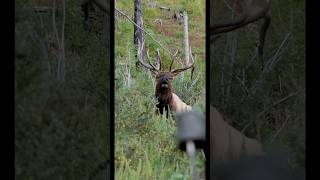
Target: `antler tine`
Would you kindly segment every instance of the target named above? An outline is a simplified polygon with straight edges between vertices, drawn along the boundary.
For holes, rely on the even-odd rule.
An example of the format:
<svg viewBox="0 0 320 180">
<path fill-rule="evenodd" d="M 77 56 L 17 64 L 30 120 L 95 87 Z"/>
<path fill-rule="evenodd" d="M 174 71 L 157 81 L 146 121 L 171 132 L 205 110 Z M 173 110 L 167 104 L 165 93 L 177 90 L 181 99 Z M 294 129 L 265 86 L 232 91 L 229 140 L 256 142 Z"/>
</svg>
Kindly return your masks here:
<svg viewBox="0 0 320 180">
<path fill-rule="evenodd" d="M 194 65 L 195 62 L 192 56 L 193 55 L 191 55 L 192 63 L 182 68 L 177 69 L 172 71 L 173 74 L 177 74 L 184 71 L 189 69 L 195 66 Z M 193 54 L 191 52 L 191 46 L 190 48 L 190 54 Z"/>
<path fill-rule="evenodd" d="M 178 53 L 178 50 L 176 50 L 175 54 L 173 54 L 173 55 L 175 58 Z"/>
<path fill-rule="evenodd" d="M 175 50 L 177 51 L 173 54 L 172 59 L 169 70 L 170 72 L 172 68 L 172 66 L 175 60 L 178 53 L 178 50 Z"/>
<path fill-rule="evenodd" d="M 195 61 L 194 62 L 194 57 L 192 55 L 191 46 L 190 49 L 190 55 L 192 62 L 193 65 Z"/>
<path fill-rule="evenodd" d="M 160 53 L 158 47 L 156 51 L 157 53 L 156 62 L 158 69 L 158 71 L 161 71 L 162 63 L 161 65 Z"/>
<path fill-rule="evenodd" d="M 190 56 L 193 63 L 194 64 L 195 60 L 194 59 L 196 58 L 196 54 L 194 58 L 192 55 L 191 48 L 190 46 Z M 192 66 L 191 75 L 191 81 L 193 79 L 194 67 L 194 65 Z"/>
<path fill-rule="evenodd" d="M 154 69 L 158 71 L 159 71 L 159 69 L 158 65 L 155 66 L 151 63 L 149 55 L 149 50 L 147 50 L 147 58 L 148 62 L 152 67 Z"/>
<path fill-rule="evenodd" d="M 147 64 L 140 60 L 143 58 L 139 58 L 142 52 L 142 48 L 141 47 L 143 47 L 144 42 L 142 42 L 142 46 L 140 47 L 138 45 L 138 53 L 137 51 L 138 57 L 137 55 L 138 59 L 137 57 L 139 63 L 144 67 L 147 69 L 151 70 L 153 72 L 158 72 L 159 70 L 153 66 L 150 62 L 150 60 L 149 63 L 150 64 Z M 148 55 L 148 50 L 147 52 L 147 57 Z M 147 59 L 149 60 L 149 58 Z"/>
<path fill-rule="evenodd" d="M 148 64 L 145 63 L 139 59 L 138 60 L 138 61 L 141 65 L 147 69 L 148 69 L 154 72 L 158 72 L 158 70 L 152 66 Z"/>
</svg>

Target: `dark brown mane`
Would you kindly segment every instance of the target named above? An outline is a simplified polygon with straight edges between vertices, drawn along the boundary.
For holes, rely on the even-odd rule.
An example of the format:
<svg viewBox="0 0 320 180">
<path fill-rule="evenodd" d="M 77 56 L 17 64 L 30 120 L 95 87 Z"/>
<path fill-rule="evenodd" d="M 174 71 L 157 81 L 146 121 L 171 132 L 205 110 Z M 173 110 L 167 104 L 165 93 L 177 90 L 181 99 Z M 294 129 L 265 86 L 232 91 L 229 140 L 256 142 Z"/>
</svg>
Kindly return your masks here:
<svg viewBox="0 0 320 180">
<path fill-rule="evenodd" d="M 165 104 L 165 105 L 170 103 L 170 102 L 172 98 L 172 85 L 170 84 L 168 84 L 168 88 L 167 89 L 163 89 L 161 88 L 161 84 L 159 83 L 157 83 L 156 88 L 155 95 L 157 98 L 159 102 L 160 103 Z"/>
<path fill-rule="evenodd" d="M 160 114 L 163 114 L 163 109 L 164 107 L 167 114 L 167 118 L 168 116 L 169 105 L 172 99 L 172 92 L 173 92 L 171 83 L 172 77 L 171 73 L 160 73 L 156 78 L 156 86 L 155 95 L 158 101 L 157 107 L 160 112 Z M 162 87 L 163 84 L 167 84 L 167 86 L 166 87 Z"/>
</svg>

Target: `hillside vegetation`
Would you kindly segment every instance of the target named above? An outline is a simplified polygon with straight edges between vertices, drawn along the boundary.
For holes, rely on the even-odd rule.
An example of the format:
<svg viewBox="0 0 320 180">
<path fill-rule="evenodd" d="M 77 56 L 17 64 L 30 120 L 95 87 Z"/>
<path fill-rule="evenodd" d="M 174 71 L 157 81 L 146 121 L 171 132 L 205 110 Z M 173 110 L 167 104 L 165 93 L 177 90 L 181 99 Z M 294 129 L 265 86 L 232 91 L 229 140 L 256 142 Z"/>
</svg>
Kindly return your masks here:
<svg viewBox="0 0 320 180">
<path fill-rule="evenodd" d="M 66 1 L 66 6 L 64 38 L 62 38 L 63 10 L 61 0 L 55 1 L 56 11 L 52 11 L 53 1 L 25 0 L 16 2 L 15 25 L 15 179 L 88 179 L 92 177 L 96 179 L 106 179 L 108 166 L 103 166 L 110 161 L 109 122 L 109 108 L 110 98 L 109 94 L 110 74 L 109 39 L 105 13 L 91 13 L 90 16 L 94 18 L 90 23 L 91 31 L 85 27 L 79 1 L 73 0 Z M 64 40 L 65 63 L 63 68 L 60 58 L 62 52 L 59 46 Z M 31 7 L 48 7 L 47 11 L 36 13 Z"/>
<path fill-rule="evenodd" d="M 116 179 L 187 179 L 189 176 L 189 161 L 186 155 L 177 149 L 175 137 L 176 129 L 176 122 L 172 117 L 168 118 L 155 115 L 156 101 L 154 93 L 155 87 L 155 81 L 150 72 L 136 68 L 135 49 L 133 37 L 133 24 L 122 16 L 116 13 L 115 28 L 115 113 L 116 117 L 115 122 L 115 157 Z M 163 11 L 158 8 L 164 6 L 178 10 L 187 10 L 189 21 L 189 39 L 192 52 L 196 57 L 195 68 L 193 79 L 190 81 L 190 70 L 178 75 L 173 82 L 174 91 L 183 101 L 192 106 L 199 106 L 204 113 L 205 107 L 205 6 L 203 1 L 163 1 L 142 1 L 142 17 L 145 29 L 164 45 L 168 49 L 173 53 L 177 50 L 179 51 L 178 55 L 181 60 L 184 56 L 183 49 L 183 26 L 176 22 L 171 17 L 174 11 Z M 148 36 L 144 33 L 145 46 L 149 51 L 150 57 L 154 60 L 156 48 L 159 48 L 163 62 L 167 70 L 171 60 L 164 50 Z M 118 0 L 115 4 L 117 8 L 124 12 L 132 18 L 134 7 L 133 1 Z M 205 167 L 203 155 L 199 151 L 197 159 L 197 169 L 199 176 L 204 177 L 204 171 Z M 182 66 L 182 61 L 175 62 L 175 68 Z M 154 21 L 161 18 L 162 27 Z"/>
</svg>

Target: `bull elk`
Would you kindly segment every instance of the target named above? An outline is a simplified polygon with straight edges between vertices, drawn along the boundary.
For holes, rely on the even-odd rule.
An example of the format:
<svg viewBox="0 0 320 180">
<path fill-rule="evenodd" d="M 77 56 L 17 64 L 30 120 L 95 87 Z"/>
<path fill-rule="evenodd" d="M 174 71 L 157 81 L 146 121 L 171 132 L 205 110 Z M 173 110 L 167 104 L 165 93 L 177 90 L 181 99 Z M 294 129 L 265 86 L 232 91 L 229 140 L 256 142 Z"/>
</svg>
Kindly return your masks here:
<svg viewBox="0 0 320 180">
<path fill-rule="evenodd" d="M 247 25 L 254 22 L 261 20 L 263 20 L 263 23 L 260 29 L 259 36 L 258 45 L 257 43 L 258 53 L 258 58 L 261 63 L 262 68 L 264 67 L 263 54 L 264 45 L 265 41 L 266 34 L 271 21 L 271 17 L 270 0 L 236 0 L 237 6 L 238 4 L 237 10 L 239 10 L 240 15 L 238 18 L 221 22 L 214 23 L 210 28 L 210 34 L 214 36 L 215 35 L 232 31 Z"/>
<path fill-rule="evenodd" d="M 148 64 L 138 59 L 138 61 L 142 66 L 151 71 L 154 77 L 155 77 L 156 83 L 155 95 L 158 101 L 157 108 L 157 112 L 163 115 L 163 110 L 165 109 L 167 119 L 169 115 L 169 108 L 171 112 L 178 112 L 189 111 L 193 108 L 192 107 L 183 102 L 177 95 L 173 92 L 172 83 L 171 83 L 178 74 L 184 71 L 194 67 L 194 60 L 191 54 L 192 63 L 181 68 L 176 69 L 172 69 L 172 66 L 176 58 L 177 52 L 173 55 L 169 70 L 170 71 L 163 71 L 160 57 L 160 53 L 158 49 L 157 48 L 157 52 L 156 63 L 154 64 L 151 63 L 148 52 L 147 53 Z M 138 53 L 140 52 L 139 50 Z"/>
<path fill-rule="evenodd" d="M 210 158 L 211 168 L 218 166 L 222 164 L 227 164 L 235 161 L 240 159 L 243 155 L 248 156 L 259 156 L 264 154 L 261 143 L 254 139 L 248 138 L 242 133 L 231 126 L 225 120 L 215 107 L 211 106 L 210 109 L 210 151 L 211 155 Z M 217 23 L 214 23 L 210 28 L 210 34 L 214 36 L 222 33 L 226 33 L 235 30 L 244 26 L 262 19 L 264 20 L 259 33 L 258 53 L 258 57 L 261 63 L 263 69 L 263 49 L 267 30 L 269 26 L 271 18 L 270 0 L 236 0 L 239 6 L 240 17 L 236 19 Z M 213 169 L 210 169 L 211 179 L 213 176 Z"/>
</svg>

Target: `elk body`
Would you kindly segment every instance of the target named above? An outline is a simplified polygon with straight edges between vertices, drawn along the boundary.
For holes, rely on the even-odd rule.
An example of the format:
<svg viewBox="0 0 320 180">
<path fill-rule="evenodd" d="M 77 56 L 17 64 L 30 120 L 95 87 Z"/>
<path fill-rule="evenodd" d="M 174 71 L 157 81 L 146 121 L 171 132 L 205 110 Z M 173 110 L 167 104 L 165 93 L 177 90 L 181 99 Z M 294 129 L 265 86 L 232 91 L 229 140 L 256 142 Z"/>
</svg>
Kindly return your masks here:
<svg viewBox="0 0 320 180">
<path fill-rule="evenodd" d="M 158 104 L 156 106 L 161 115 L 163 114 L 163 110 L 167 111 L 166 112 L 166 116 L 168 119 L 168 115 L 169 109 L 173 112 L 179 112 L 188 111 L 192 110 L 191 106 L 188 105 L 181 100 L 173 91 L 172 87 L 171 82 L 173 79 L 172 74 L 168 72 L 160 72 L 156 77 L 156 86 L 155 95 L 158 100 Z"/>
<path fill-rule="evenodd" d="M 173 58 L 172 62 L 171 62 L 169 71 L 162 71 L 161 68 L 161 63 L 159 50 L 157 50 L 157 53 L 156 64 L 154 65 L 150 62 L 148 53 L 147 51 L 147 56 L 149 61 L 149 65 L 139 60 L 138 61 L 141 65 L 152 72 L 155 77 L 156 83 L 155 95 L 158 101 L 157 108 L 157 112 L 163 115 L 164 111 L 165 111 L 167 119 L 169 116 L 169 110 L 172 112 L 179 112 L 188 111 L 192 110 L 192 107 L 183 102 L 173 91 L 172 84 L 172 82 L 177 75 L 182 72 L 186 70 L 194 67 L 194 61 L 192 56 L 191 56 L 193 61 L 191 64 L 179 69 L 172 70 L 172 66 L 175 58 L 175 55 Z"/>
<path fill-rule="evenodd" d="M 215 107 L 210 106 L 210 143 L 211 161 L 215 165 L 224 164 L 238 160 L 241 156 L 259 156 L 264 154 L 262 150 L 262 146 L 257 140 L 249 138 L 237 130 L 227 123 L 220 113 L 219 113 Z"/>
</svg>

